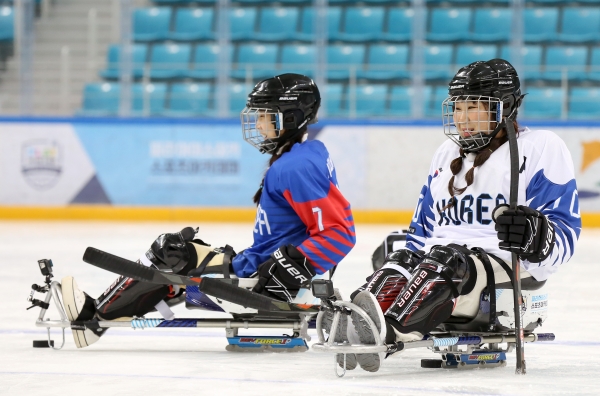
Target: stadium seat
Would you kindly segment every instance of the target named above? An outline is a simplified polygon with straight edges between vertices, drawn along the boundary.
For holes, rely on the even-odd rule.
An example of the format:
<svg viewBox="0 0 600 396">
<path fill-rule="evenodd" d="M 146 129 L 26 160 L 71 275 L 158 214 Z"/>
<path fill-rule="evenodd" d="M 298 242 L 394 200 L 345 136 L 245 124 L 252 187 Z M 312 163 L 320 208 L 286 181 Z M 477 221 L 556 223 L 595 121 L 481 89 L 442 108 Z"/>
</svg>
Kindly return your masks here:
<svg viewBox="0 0 600 396">
<path fill-rule="evenodd" d="M 537 119 L 560 118 L 562 113 L 564 94 L 563 90 L 560 88 L 530 88 L 525 90 L 526 96 L 523 103 L 523 113 L 525 117 Z"/>
<path fill-rule="evenodd" d="M 194 55 L 191 68 L 187 73 L 187 77 L 198 79 L 211 79 L 217 77 L 218 71 L 219 56 L 221 49 L 221 47 L 215 44 L 197 44 L 194 51 Z M 229 46 L 229 59 L 232 60 L 233 46 Z"/>
<path fill-rule="evenodd" d="M 304 7 L 301 17 L 301 21 L 300 32 L 296 35 L 296 39 L 306 41 L 313 41 L 315 33 L 314 24 L 314 8 L 310 7 Z M 342 11 L 341 7 L 328 7 L 327 12 L 327 16 L 328 36 L 329 40 L 334 40 L 338 38 L 340 28 Z"/>
<path fill-rule="evenodd" d="M 572 88 L 569 100 L 569 106 L 568 117 L 575 119 L 588 119 L 592 118 L 596 119 L 600 118 L 600 106 L 598 105 L 600 102 L 600 88 Z"/>
<path fill-rule="evenodd" d="M 448 88 L 447 84 L 442 86 L 437 86 L 434 88 L 432 88 L 432 94 L 429 99 L 426 103 L 425 112 L 425 116 L 428 118 L 442 118 L 442 103 L 448 96 Z"/>
<path fill-rule="evenodd" d="M 102 83 L 89 83 L 85 85 L 83 96 L 82 114 L 89 115 L 114 115 L 118 113 L 120 101 L 120 85 L 117 83 L 111 83 L 106 82 Z"/>
<path fill-rule="evenodd" d="M 252 87 L 248 87 L 242 83 L 234 83 L 229 85 L 229 104 L 230 112 L 235 116 L 239 116 L 239 113 L 245 108 L 248 94 L 249 94 Z"/>
<path fill-rule="evenodd" d="M 179 8 L 176 13 L 175 20 L 174 31 L 170 33 L 169 38 L 173 40 L 186 41 L 190 41 L 214 38 L 213 29 L 213 22 L 214 12 L 212 8 Z"/>
<path fill-rule="evenodd" d="M 107 55 L 107 68 L 99 73 L 105 79 L 120 79 L 121 61 L 121 47 L 118 45 L 111 45 L 108 50 Z M 132 62 L 133 78 L 141 78 L 144 72 L 144 68 L 147 56 L 148 48 L 147 44 L 132 44 Z"/>
<path fill-rule="evenodd" d="M 469 38 L 469 33 L 471 17 L 472 12 L 470 8 L 434 8 L 431 12 L 429 27 L 429 31 L 426 38 L 431 41 L 446 41 L 444 42 L 458 41 Z"/>
<path fill-rule="evenodd" d="M 393 8 L 388 10 L 387 15 L 387 31 L 381 34 L 381 39 L 388 41 L 409 41 L 412 36 L 412 27 L 414 12 L 411 8 Z"/>
<path fill-rule="evenodd" d="M 167 86 L 165 83 L 151 83 L 149 84 L 133 84 L 131 93 L 132 97 L 132 104 L 131 109 L 132 115 L 138 116 L 159 115 L 163 114 L 165 111 Z"/>
<path fill-rule="evenodd" d="M 343 107 L 344 99 L 344 88 L 343 84 L 334 83 L 332 84 L 327 84 L 325 87 L 325 91 L 323 97 L 325 98 L 326 106 L 326 112 L 328 116 L 338 116 L 343 114 L 347 114 L 347 110 Z"/>
<path fill-rule="evenodd" d="M 348 79 L 350 76 L 351 68 L 353 68 L 357 71 L 363 67 L 363 62 L 365 53 L 365 49 L 364 45 L 355 44 L 351 45 L 330 45 L 327 49 L 328 68 L 327 75 L 329 79 Z"/>
<path fill-rule="evenodd" d="M 524 11 L 524 42 L 536 42 L 553 41 L 557 39 L 558 13 L 558 8 L 542 7 L 537 8 L 526 8 Z"/>
<path fill-rule="evenodd" d="M 369 84 L 367 85 L 360 85 L 356 87 L 357 91 L 355 96 L 356 102 L 355 110 L 358 117 L 362 117 L 381 116 L 387 113 L 386 105 L 387 101 L 388 84 Z M 351 108 L 351 103 L 349 103 L 349 107 Z"/>
<path fill-rule="evenodd" d="M 541 70 L 542 58 L 542 46 L 538 45 L 526 45 L 520 48 L 520 65 L 519 70 L 517 70 L 519 76 L 524 79 L 529 80 L 527 79 L 536 80 L 542 78 Z M 500 58 L 507 60 L 514 65 L 515 63 L 510 51 L 511 47 L 507 45 L 502 47 Z"/>
<path fill-rule="evenodd" d="M 344 41 L 352 41 L 361 42 L 378 39 L 381 35 L 383 31 L 384 17 L 384 7 L 350 7 L 346 9 L 343 29 L 338 38 Z"/>
<path fill-rule="evenodd" d="M 14 38 L 14 15 L 13 8 L 8 6 L 0 6 L 0 41 L 12 41 Z"/>
<path fill-rule="evenodd" d="M 561 41 L 577 43 L 584 42 L 596 41 L 600 39 L 600 8 L 579 7 L 577 8 L 564 8 L 563 10 L 561 23 L 562 29 L 558 37 Z"/>
<path fill-rule="evenodd" d="M 509 41 L 511 32 L 510 28 L 512 24 L 512 10 L 508 8 L 484 8 L 475 10 L 473 32 L 471 35 L 472 40 L 480 42 L 492 42 Z"/>
<path fill-rule="evenodd" d="M 252 79 L 271 77 L 278 74 L 276 70 L 277 53 L 278 47 L 276 44 L 241 44 L 238 49 L 237 58 L 232 71 L 232 77 L 245 80 L 250 72 Z"/>
<path fill-rule="evenodd" d="M 427 45 L 424 50 L 425 72 L 424 70 L 425 78 L 428 80 L 438 79 L 447 80 L 454 76 L 454 69 L 452 66 L 452 45 Z"/>
<path fill-rule="evenodd" d="M 558 46 L 554 46 L 546 48 L 545 65 L 545 71 L 542 78 L 554 81 L 560 81 L 563 77 L 563 71 L 567 71 L 567 78 L 570 80 L 584 80 L 586 76 L 587 47 L 583 46 L 570 46 L 566 47 Z"/>
<path fill-rule="evenodd" d="M 257 14 L 256 8 L 242 7 L 230 8 L 230 38 L 233 40 L 238 40 L 249 39 L 253 37 Z"/>
<path fill-rule="evenodd" d="M 311 78 L 315 76 L 317 60 L 317 53 L 315 45 L 291 44 L 282 47 L 280 67 L 281 68 L 280 73 L 295 73 L 307 75 Z"/>
<path fill-rule="evenodd" d="M 151 50 L 150 57 L 150 79 L 167 79 L 185 77 L 188 72 L 191 55 L 191 44 L 154 44 Z"/>
<path fill-rule="evenodd" d="M 299 10 L 295 7 L 269 7 L 262 9 L 259 19 L 259 30 L 253 36 L 254 39 L 265 41 L 281 41 L 295 38 L 299 19 Z"/>
<path fill-rule="evenodd" d="M 458 46 L 456 52 L 455 69 L 458 70 L 459 68 L 476 61 L 487 61 L 493 59 L 497 57 L 497 48 L 495 45 L 491 45 L 464 45 Z"/>
<path fill-rule="evenodd" d="M 133 13 L 133 37 L 134 41 L 154 41 L 167 39 L 169 37 L 169 33 L 172 11 L 171 7 L 154 7 L 150 8 L 135 9 Z"/>
<path fill-rule="evenodd" d="M 362 78 L 378 80 L 397 79 L 410 78 L 408 59 L 409 59 L 409 45 L 396 45 L 378 44 L 376 45 L 371 45 L 368 51 L 367 60 L 365 70 L 358 71 L 358 77 Z"/>
<path fill-rule="evenodd" d="M 409 86 L 391 86 L 389 116 L 411 117 L 414 103 L 415 103 L 414 98 L 415 93 L 413 88 Z M 432 86 L 423 86 L 422 95 L 421 99 L 422 103 L 428 103 L 431 99 Z"/>
<path fill-rule="evenodd" d="M 211 94 L 211 85 L 208 83 L 178 83 L 172 85 L 167 115 L 174 116 L 191 116 L 204 115 L 209 112 L 209 101 Z"/>
<path fill-rule="evenodd" d="M 596 47 L 592 49 L 592 50 L 590 62 L 590 71 L 588 75 L 588 79 L 598 82 L 600 81 L 600 47 Z"/>
</svg>

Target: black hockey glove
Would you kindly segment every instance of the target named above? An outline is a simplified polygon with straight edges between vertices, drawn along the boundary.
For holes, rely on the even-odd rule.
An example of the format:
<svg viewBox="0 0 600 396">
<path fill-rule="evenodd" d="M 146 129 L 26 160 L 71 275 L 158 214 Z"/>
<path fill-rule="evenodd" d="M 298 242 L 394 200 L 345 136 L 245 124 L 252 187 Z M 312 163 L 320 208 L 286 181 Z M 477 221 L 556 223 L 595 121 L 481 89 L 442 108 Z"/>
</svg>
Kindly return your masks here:
<svg viewBox="0 0 600 396">
<path fill-rule="evenodd" d="M 160 270 L 171 270 L 175 273 L 185 273 L 196 266 L 197 259 L 195 249 L 187 244 L 194 239 L 196 232 L 192 227 L 187 227 L 179 232 L 162 234 L 153 242 L 149 250 L 145 253 L 145 257 Z"/>
<path fill-rule="evenodd" d="M 535 263 L 543 261 L 551 254 L 555 241 L 555 233 L 553 224 L 540 212 L 527 206 L 517 206 L 516 210 L 511 210 L 507 204 L 502 204 L 495 207 L 491 217 L 496 223 L 495 229 L 498 233 L 499 245 L 500 249 L 516 253 L 520 259 Z"/>
<path fill-rule="evenodd" d="M 258 276 L 258 283 L 254 286 L 253 291 L 276 299 L 290 302 L 294 299 L 302 285 L 309 283 L 316 273 L 311 265 L 307 261 L 305 256 L 292 245 L 288 245 L 281 247 L 275 251 L 267 261 L 259 265 L 257 272 Z"/>
</svg>

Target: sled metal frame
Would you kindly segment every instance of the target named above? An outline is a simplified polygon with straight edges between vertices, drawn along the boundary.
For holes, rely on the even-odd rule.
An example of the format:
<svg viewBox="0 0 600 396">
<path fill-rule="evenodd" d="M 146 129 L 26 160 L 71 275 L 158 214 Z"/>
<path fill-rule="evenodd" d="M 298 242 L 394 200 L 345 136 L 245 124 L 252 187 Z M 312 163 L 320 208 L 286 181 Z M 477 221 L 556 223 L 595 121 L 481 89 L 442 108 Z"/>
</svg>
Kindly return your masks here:
<svg viewBox="0 0 600 396">
<path fill-rule="evenodd" d="M 442 361 L 449 353 L 458 356 L 475 352 L 511 352 L 515 347 L 517 340 L 514 333 L 504 333 L 464 332 L 460 331 L 433 333 L 433 337 L 425 340 L 412 341 L 401 343 L 387 344 L 382 340 L 375 324 L 368 314 L 363 309 L 352 303 L 341 301 L 327 301 L 324 305 L 326 309 L 333 309 L 334 315 L 331 326 L 330 335 L 336 334 L 341 315 L 347 315 L 349 311 L 357 313 L 368 323 L 375 340 L 375 345 L 355 344 L 334 342 L 335 337 L 331 336 L 327 340 L 323 331 L 322 323 L 325 312 L 323 307 L 317 316 L 316 325 L 318 342 L 311 346 L 317 352 L 334 354 L 334 371 L 337 377 L 343 377 L 346 372 L 346 354 L 379 353 L 393 354 L 407 349 L 422 348 L 427 348 L 436 353 L 442 354 Z M 524 342 L 554 341 L 555 336 L 551 333 L 542 333 L 538 334 L 530 333 L 524 336 Z M 344 364 L 342 374 L 338 373 L 337 354 L 343 354 Z M 485 364 L 468 367 L 462 363 L 457 368 L 472 368 L 485 366 Z M 507 343 L 507 347 L 503 349 L 498 345 L 502 343 Z M 466 351 L 458 349 L 462 344 L 467 347 Z M 491 364 L 486 367 L 504 366 L 502 364 Z M 483 344 L 489 344 L 489 348 L 483 348 Z"/>
</svg>

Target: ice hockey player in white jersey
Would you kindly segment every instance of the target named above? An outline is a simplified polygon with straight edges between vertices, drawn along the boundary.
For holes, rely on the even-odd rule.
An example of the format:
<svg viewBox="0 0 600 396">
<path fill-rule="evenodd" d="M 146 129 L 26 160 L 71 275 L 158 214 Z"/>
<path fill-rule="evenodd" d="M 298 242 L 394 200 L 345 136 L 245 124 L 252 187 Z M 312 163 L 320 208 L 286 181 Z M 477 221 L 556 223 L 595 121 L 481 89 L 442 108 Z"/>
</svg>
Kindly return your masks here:
<svg viewBox="0 0 600 396">
<path fill-rule="evenodd" d="M 494 59 L 486 62 L 478 61 L 461 68 L 449 84 L 449 96 L 443 103 L 444 134 L 449 138 L 434 154 L 427 180 L 422 189 L 407 238 L 406 248 L 389 254 L 383 267 L 368 278 L 368 283 L 352 294 L 352 301 L 368 312 L 387 342 L 417 340 L 450 318 L 474 318 L 478 311 L 481 293 L 488 281 L 485 267 L 492 268 L 496 284 L 510 282 L 511 251 L 519 256 L 522 281 L 540 285 L 573 255 L 581 227 L 577 190 L 572 159 L 563 141 L 551 131 L 520 128 L 516 120 L 517 110 L 524 98 L 516 70 L 506 60 Z M 517 136 L 519 155 L 519 179 L 518 206 L 516 210 L 509 209 L 510 183 L 510 156 L 506 127 L 507 122 L 513 123 Z M 365 320 L 353 313 L 352 320 L 361 343 L 374 345 L 374 338 Z M 361 367 L 368 371 L 377 371 L 384 354 L 359 354 L 356 358 Z"/>
</svg>

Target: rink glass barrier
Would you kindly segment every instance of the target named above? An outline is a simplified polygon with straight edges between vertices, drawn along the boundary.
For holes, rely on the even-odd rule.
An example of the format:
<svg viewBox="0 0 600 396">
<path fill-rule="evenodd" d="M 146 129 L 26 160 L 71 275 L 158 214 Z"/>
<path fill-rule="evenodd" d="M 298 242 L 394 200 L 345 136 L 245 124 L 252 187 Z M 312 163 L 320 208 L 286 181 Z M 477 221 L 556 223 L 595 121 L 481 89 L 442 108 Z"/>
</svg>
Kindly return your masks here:
<svg viewBox="0 0 600 396">
<path fill-rule="evenodd" d="M 0 119 L 0 184 L 0 219 L 71 219 L 253 221 L 254 216 L 252 198 L 262 179 L 269 159 L 243 140 L 239 120 L 175 119 L 108 119 L 69 118 L 65 119 Z M 336 120 L 323 120 L 309 128 L 309 139 L 320 139 L 327 147 L 337 171 L 339 187 L 351 204 L 357 222 L 409 224 L 423 184 L 426 182 L 431 158 L 445 138 L 440 121 L 412 121 Z M 529 128 L 551 130 L 564 140 L 573 158 L 584 226 L 600 226 L 600 122 L 528 122 L 524 119 L 520 124 Z"/>
</svg>

